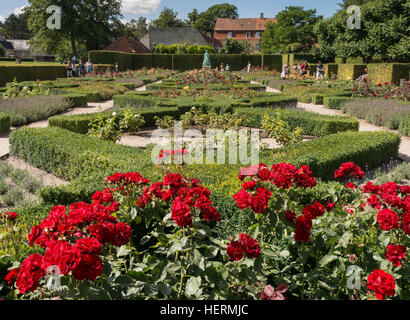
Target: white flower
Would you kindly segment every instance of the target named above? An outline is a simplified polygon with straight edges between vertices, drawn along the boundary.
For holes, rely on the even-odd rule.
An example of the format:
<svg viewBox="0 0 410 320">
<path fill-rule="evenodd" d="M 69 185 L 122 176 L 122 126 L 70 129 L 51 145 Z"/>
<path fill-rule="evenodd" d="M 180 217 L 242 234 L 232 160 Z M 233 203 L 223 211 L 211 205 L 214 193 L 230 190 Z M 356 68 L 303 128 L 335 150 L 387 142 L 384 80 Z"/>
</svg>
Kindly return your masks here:
<svg viewBox="0 0 410 320">
<path fill-rule="evenodd" d="M 118 114 L 115 112 L 113 112 L 112 115 L 115 116 Z"/>
</svg>

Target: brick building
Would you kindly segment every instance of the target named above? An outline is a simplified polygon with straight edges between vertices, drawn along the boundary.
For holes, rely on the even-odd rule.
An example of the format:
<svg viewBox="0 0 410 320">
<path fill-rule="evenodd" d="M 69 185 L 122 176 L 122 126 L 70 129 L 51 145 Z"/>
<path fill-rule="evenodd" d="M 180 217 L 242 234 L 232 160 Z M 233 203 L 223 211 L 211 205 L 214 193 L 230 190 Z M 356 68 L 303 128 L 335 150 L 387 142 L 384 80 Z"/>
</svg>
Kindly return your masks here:
<svg viewBox="0 0 410 320">
<path fill-rule="evenodd" d="M 260 18 L 241 18 L 237 19 L 227 18 L 218 18 L 216 24 L 214 32 L 214 37 L 222 42 L 228 39 L 234 39 L 238 41 L 246 41 L 250 43 L 252 49 L 256 51 L 260 51 L 260 42 L 262 34 L 265 30 L 265 26 L 267 22 L 272 22 L 276 23 L 278 21 L 273 18 L 265 18 L 263 13 L 261 13 Z"/>
</svg>

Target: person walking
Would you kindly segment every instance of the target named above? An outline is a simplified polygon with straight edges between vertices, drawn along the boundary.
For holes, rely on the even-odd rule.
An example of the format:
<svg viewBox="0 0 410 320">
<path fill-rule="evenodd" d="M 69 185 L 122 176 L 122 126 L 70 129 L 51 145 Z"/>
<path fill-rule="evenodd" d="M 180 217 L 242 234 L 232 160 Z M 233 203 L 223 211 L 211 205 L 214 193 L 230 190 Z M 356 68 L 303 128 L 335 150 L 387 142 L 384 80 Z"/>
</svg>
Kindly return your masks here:
<svg viewBox="0 0 410 320">
<path fill-rule="evenodd" d="M 251 69 L 251 63 L 252 62 L 248 61 L 247 70 L 248 73 L 250 73 Z"/>
<path fill-rule="evenodd" d="M 68 60 L 66 66 L 67 78 L 72 77 L 72 72 L 73 68 L 71 60 Z"/>
<path fill-rule="evenodd" d="M 324 66 L 321 61 L 319 61 L 317 66 L 317 70 L 316 79 L 318 81 L 320 77 L 322 81 L 323 79 L 324 81 L 324 76 L 325 70 Z"/>
<path fill-rule="evenodd" d="M 225 71 L 224 65 L 222 62 L 220 66 L 220 71 L 223 72 Z"/>
<path fill-rule="evenodd" d="M 282 69 L 281 78 L 283 79 L 287 79 L 289 75 L 290 69 L 290 68 L 289 64 L 284 64 L 286 65 L 283 65 Z"/>
<path fill-rule="evenodd" d="M 93 65 L 90 59 L 89 59 L 87 63 L 86 64 L 86 70 L 87 74 L 91 73 L 93 68 Z"/>
<path fill-rule="evenodd" d="M 80 59 L 78 67 L 78 76 L 80 77 L 84 76 L 85 70 L 85 68 L 84 63 L 82 59 Z"/>
</svg>

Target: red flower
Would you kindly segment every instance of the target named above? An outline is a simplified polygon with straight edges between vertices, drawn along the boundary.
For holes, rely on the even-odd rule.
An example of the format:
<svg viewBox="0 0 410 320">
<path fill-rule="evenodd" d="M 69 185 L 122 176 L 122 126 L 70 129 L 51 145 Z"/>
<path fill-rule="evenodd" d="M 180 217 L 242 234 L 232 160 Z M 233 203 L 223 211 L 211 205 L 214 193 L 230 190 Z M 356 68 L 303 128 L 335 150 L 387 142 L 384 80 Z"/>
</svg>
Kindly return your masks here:
<svg viewBox="0 0 410 320">
<path fill-rule="evenodd" d="M 268 181 L 270 178 L 272 173 L 269 169 L 265 168 L 263 168 L 258 171 L 258 175 L 262 182 L 263 181 Z"/>
<path fill-rule="evenodd" d="M 16 281 L 16 285 L 20 292 L 20 294 L 24 294 L 28 291 L 34 292 L 38 286 L 39 280 L 45 276 L 45 272 L 42 266 L 43 262 L 43 258 L 40 254 L 36 253 L 29 256 L 22 264 L 17 275 Z"/>
<path fill-rule="evenodd" d="M 14 221 L 18 216 L 19 215 L 15 212 L 4 212 L 4 214 L 3 214 L 6 219 L 12 221 Z"/>
<path fill-rule="evenodd" d="M 377 86 L 382 86 L 382 83 L 378 83 Z"/>
<path fill-rule="evenodd" d="M 9 286 L 10 285 L 16 280 L 17 275 L 19 271 L 19 268 L 14 268 L 16 269 L 12 269 L 6 276 L 5 279 Z"/>
<path fill-rule="evenodd" d="M 245 190 L 254 190 L 256 186 L 256 182 L 253 180 L 245 182 L 242 184 L 242 188 Z"/>
<path fill-rule="evenodd" d="M 331 203 L 333 202 L 327 201 L 327 205 L 326 208 L 327 212 L 331 212 L 329 211 L 333 210 L 334 206 L 335 206 L 335 202 Z"/>
<path fill-rule="evenodd" d="M 351 189 L 356 189 L 356 187 L 354 183 L 350 182 L 346 184 L 345 187 Z"/>
<path fill-rule="evenodd" d="M 389 209 L 383 209 L 378 213 L 377 217 L 377 221 L 380 225 L 380 228 L 383 230 L 388 231 L 399 227 L 399 216 L 393 211 Z"/>
<path fill-rule="evenodd" d="M 72 275 L 75 279 L 79 281 L 88 280 L 95 281 L 97 277 L 101 275 L 103 267 L 102 266 L 102 261 L 100 257 L 93 255 L 87 254 L 81 255 L 81 261 L 73 271 Z"/>
<path fill-rule="evenodd" d="M 257 213 L 264 213 L 268 205 L 269 200 L 272 195 L 272 193 L 267 189 L 263 187 L 259 188 L 258 188 L 253 198 L 251 207 L 254 212 Z"/>
<path fill-rule="evenodd" d="M 183 202 L 178 200 L 174 200 L 172 204 L 172 213 L 171 217 L 175 222 L 178 226 L 183 227 L 188 226 L 192 228 L 192 218 L 189 206 Z"/>
<path fill-rule="evenodd" d="M 80 249 L 72 245 L 65 241 L 56 241 L 47 243 L 47 248 L 43 260 L 43 264 L 42 266 L 45 271 L 48 267 L 54 265 L 59 267 L 61 274 L 66 275 L 76 267 L 79 263 L 81 259 L 81 253 Z"/>
<path fill-rule="evenodd" d="M 242 242 L 242 247 L 245 255 L 249 258 L 256 258 L 260 256 L 260 248 L 258 242 L 247 234 L 240 234 L 239 237 L 241 244 Z"/>
<path fill-rule="evenodd" d="M 252 199 L 252 195 L 248 193 L 244 190 L 241 190 L 241 191 L 234 195 L 233 198 L 236 202 L 238 206 L 241 210 L 251 207 L 253 198 Z"/>
<path fill-rule="evenodd" d="M 294 211 L 290 210 L 286 210 L 285 213 L 285 219 L 290 222 L 292 223 L 296 218 L 296 213 Z"/>
<path fill-rule="evenodd" d="M 359 166 L 356 165 L 352 162 L 346 162 L 348 163 L 343 163 L 338 170 L 336 170 L 334 175 L 335 179 L 341 180 L 341 181 L 345 180 L 350 177 L 358 178 L 359 179 L 363 179 L 364 175 L 365 175 L 363 171 L 361 170 Z"/>
<path fill-rule="evenodd" d="M 209 207 L 205 209 L 203 215 L 203 219 L 206 221 L 219 221 L 221 220 L 221 216 L 220 215 L 216 209 L 217 208 L 211 207 Z"/>
<path fill-rule="evenodd" d="M 324 206 L 317 201 L 315 201 L 314 204 L 311 205 L 307 205 L 303 210 L 303 216 L 304 216 L 312 220 L 323 215 L 325 211 L 325 206 Z"/>
<path fill-rule="evenodd" d="M 116 183 L 124 179 L 125 177 L 126 176 L 122 173 L 117 173 L 115 174 L 110 176 L 106 178 L 109 182 L 114 183 Z"/>
<path fill-rule="evenodd" d="M 238 261 L 242 259 L 243 258 L 243 254 L 242 243 L 239 241 L 232 241 L 227 247 L 227 253 L 230 259 L 230 261 Z"/>
<path fill-rule="evenodd" d="M 100 255 L 102 251 L 102 244 L 95 238 L 83 238 L 76 241 L 76 247 L 80 250 L 82 254 L 91 254 Z"/>
<path fill-rule="evenodd" d="M 406 235 L 410 235 L 410 213 L 407 213 L 403 215 L 402 218 L 401 226 Z"/>
<path fill-rule="evenodd" d="M 169 174 L 164 177 L 164 184 L 173 187 L 177 187 L 181 186 L 182 182 L 182 176 L 178 174 Z"/>
<path fill-rule="evenodd" d="M 379 269 L 373 271 L 373 273 L 368 276 L 368 290 L 374 291 L 375 295 L 378 299 L 383 300 L 387 294 L 387 296 L 394 296 L 395 292 L 395 282 L 394 278 L 390 274 L 383 271 Z"/>
<path fill-rule="evenodd" d="M 381 208 L 381 205 L 379 201 L 378 195 L 374 194 L 369 198 L 367 199 L 367 203 L 371 206 L 378 210 L 382 209 Z"/>
<path fill-rule="evenodd" d="M 309 242 L 310 240 L 310 232 L 304 229 L 296 229 L 295 232 L 295 241 L 298 242 Z"/>
<path fill-rule="evenodd" d="M 405 258 L 406 254 L 406 247 L 402 245 L 397 245 L 393 244 L 387 246 L 387 251 L 385 255 L 386 259 L 391 262 L 394 266 L 399 267 L 401 266 L 402 262 Z"/>
</svg>

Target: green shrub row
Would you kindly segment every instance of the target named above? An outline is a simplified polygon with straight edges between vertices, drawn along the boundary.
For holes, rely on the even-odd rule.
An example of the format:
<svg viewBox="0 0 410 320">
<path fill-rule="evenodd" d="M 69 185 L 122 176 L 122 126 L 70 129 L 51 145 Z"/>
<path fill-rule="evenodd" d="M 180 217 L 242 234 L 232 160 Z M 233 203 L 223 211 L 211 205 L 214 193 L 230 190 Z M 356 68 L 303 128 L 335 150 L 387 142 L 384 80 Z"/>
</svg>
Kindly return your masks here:
<svg viewBox="0 0 410 320">
<path fill-rule="evenodd" d="M 408 115 L 404 117 L 401 117 L 399 124 L 399 128 L 398 129 L 400 134 L 404 135 L 405 136 L 410 136 L 410 115 Z"/>
<path fill-rule="evenodd" d="M 12 82 L 15 77 L 18 82 L 25 81 L 48 80 L 54 80 L 58 78 L 64 77 L 66 74 L 65 65 L 46 65 L 0 65 L 0 86 L 4 86 L 8 82 Z"/>
<path fill-rule="evenodd" d="M 262 162 L 268 161 L 269 163 L 288 162 L 298 166 L 304 164 L 310 166 L 315 176 L 326 180 L 333 179 L 334 172 L 342 163 L 351 161 L 360 166 L 363 170 L 377 168 L 382 164 L 398 157 L 398 152 L 401 139 L 399 135 L 391 132 L 380 132 L 343 132 L 304 142 L 292 145 L 273 151 L 269 154 L 263 154 L 261 158 Z"/>
<path fill-rule="evenodd" d="M 330 116 L 313 113 L 302 110 L 284 109 L 280 109 L 280 115 L 282 119 L 290 125 L 291 129 L 298 127 L 302 128 L 302 133 L 306 135 L 319 136 L 323 136 L 345 131 L 359 131 L 359 122 L 355 119 L 351 117 L 339 116 Z M 274 115 L 279 109 L 264 109 L 264 110 L 252 108 L 239 108 L 234 110 L 238 115 L 242 116 L 250 126 L 257 128 L 261 128 L 261 121 L 264 114 L 270 114 Z"/>
<path fill-rule="evenodd" d="M 323 98 L 323 103 L 327 108 L 332 109 L 340 110 L 344 103 L 345 103 L 351 100 L 353 98 L 338 96 L 328 96 Z"/>
<path fill-rule="evenodd" d="M 0 113 L 0 134 L 2 133 L 9 132 L 10 130 L 11 123 L 11 119 L 9 115 L 5 113 Z"/>
</svg>

